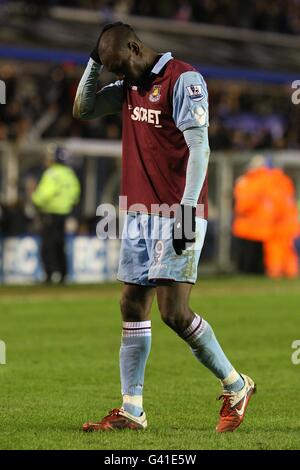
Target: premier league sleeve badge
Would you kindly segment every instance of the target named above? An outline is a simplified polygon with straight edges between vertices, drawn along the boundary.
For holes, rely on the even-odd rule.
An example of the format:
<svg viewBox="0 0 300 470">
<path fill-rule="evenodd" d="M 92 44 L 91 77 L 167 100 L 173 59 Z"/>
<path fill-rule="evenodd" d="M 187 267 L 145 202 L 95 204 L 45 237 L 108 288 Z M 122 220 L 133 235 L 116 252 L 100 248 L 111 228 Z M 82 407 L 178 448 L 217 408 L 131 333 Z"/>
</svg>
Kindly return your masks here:
<svg viewBox="0 0 300 470">
<path fill-rule="evenodd" d="M 191 86 L 187 86 L 188 93 L 191 100 L 196 101 L 200 101 L 203 97 L 202 89 L 201 85 L 189 85 Z"/>
</svg>

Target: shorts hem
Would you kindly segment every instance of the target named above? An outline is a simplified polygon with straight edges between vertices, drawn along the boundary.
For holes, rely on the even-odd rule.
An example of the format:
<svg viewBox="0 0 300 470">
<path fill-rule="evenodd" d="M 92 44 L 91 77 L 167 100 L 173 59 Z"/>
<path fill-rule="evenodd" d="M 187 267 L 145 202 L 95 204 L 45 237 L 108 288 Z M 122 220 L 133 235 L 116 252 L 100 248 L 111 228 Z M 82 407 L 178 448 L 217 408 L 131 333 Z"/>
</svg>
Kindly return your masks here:
<svg viewBox="0 0 300 470">
<path fill-rule="evenodd" d="M 135 281 L 127 279 L 122 279 L 119 277 L 117 277 L 117 281 L 121 282 L 125 284 L 138 285 L 138 286 L 147 287 L 151 287 L 155 288 L 155 284 L 154 286 L 153 283 L 151 283 L 152 280 L 147 281 L 149 282 L 143 282 Z"/>
<path fill-rule="evenodd" d="M 180 279 L 180 280 L 172 278 L 165 277 L 152 277 L 154 278 L 149 278 L 150 281 L 167 281 L 179 283 L 184 283 L 195 284 L 197 280 L 185 279 Z"/>
</svg>

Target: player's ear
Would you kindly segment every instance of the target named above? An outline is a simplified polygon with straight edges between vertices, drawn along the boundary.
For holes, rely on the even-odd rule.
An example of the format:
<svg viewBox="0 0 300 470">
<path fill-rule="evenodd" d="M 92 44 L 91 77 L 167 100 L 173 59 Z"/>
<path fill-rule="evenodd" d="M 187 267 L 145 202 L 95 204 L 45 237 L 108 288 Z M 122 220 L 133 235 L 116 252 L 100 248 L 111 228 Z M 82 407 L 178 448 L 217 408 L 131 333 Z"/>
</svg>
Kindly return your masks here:
<svg viewBox="0 0 300 470">
<path fill-rule="evenodd" d="M 140 51 L 140 47 L 138 43 L 134 41 L 130 41 L 129 43 L 128 41 L 128 47 L 130 51 L 136 55 L 138 55 Z"/>
</svg>

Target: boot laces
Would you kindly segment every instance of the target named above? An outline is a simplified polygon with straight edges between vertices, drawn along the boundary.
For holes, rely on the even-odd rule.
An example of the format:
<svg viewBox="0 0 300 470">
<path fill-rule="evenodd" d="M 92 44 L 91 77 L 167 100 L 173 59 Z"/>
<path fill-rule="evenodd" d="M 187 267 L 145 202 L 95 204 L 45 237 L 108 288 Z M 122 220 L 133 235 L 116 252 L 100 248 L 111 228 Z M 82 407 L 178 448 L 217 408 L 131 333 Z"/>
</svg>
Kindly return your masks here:
<svg viewBox="0 0 300 470">
<path fill-rule="evenodd" d="M 234 394 L 229 392 L 225 392 L 217 398 L 219 400 L 223 399 L 223 405 L 220 411 L 220 415 L 222 416 L 226 416 L 230 413 L 232 412 L 232 408 L 233 404 Z"/>
<path fill-rule="evenodd" d="M 112 409 L 108 414 L 108 416 L 115 416 L 119 415 L 120 411 L 120 409 L 118 408 L 114 408 L 116 409 Z"/>
</svg>

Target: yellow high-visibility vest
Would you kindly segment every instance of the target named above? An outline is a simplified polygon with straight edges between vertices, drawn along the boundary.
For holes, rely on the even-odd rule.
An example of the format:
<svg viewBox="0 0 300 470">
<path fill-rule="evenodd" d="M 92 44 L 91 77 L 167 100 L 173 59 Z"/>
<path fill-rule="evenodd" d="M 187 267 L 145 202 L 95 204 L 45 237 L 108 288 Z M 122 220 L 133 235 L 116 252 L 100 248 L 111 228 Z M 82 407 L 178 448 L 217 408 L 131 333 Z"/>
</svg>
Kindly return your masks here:
<svg viewBox="0 0 300 470">
<path fill-rule="evenodd" d="M 81 190 L 79 181 L 74 171 L 69 167 L 59 163 L 55 163 L 43 173 L 42 177 L 36 189 L 32 195 L 32 201 L 42 212 L 47 213 L 65 215 L 69 214 L 72 210 L 73 207 L 79 200 Z"/>
</svg>

